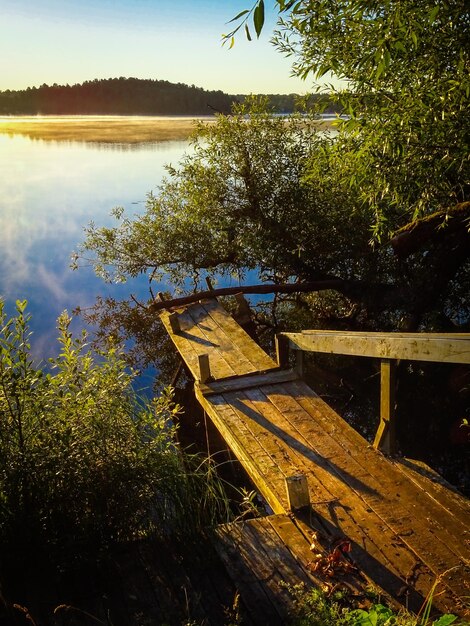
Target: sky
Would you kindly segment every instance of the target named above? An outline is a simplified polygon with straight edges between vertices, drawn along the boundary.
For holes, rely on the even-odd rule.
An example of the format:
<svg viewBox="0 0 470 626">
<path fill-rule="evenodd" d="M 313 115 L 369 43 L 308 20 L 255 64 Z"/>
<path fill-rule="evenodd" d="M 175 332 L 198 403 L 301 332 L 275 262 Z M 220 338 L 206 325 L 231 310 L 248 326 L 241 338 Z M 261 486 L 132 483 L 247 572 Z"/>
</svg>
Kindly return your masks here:
<svg viewBox="0 0 470 626">
<path fill-rule="evenodd" d="M 266 1 L 266 24 L 259 40 L 249 41 L 240 33 L 233 48 L 221 47 L 221 34 L 229 30 L 228 21 L 243 9 L 251 7 L 253 0 L 0 0 L 0 90 L 19 89 L 47 84 L 73 84 L 97 78 L 132 77 L 180 82 L 208 89 L 219 89 L 228 93 L 304 93 L 312 90 L 312 84 L 291 76 L 291 61 L 275 49 L 269 41 L 276 20 L 275 2 Z"/>
</svg>

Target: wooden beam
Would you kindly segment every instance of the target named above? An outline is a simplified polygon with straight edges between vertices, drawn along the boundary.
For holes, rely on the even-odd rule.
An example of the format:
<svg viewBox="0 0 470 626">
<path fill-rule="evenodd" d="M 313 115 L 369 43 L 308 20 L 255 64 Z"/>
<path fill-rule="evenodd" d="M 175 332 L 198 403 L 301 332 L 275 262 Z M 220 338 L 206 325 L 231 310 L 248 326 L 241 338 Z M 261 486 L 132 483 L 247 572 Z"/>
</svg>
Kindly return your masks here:
<svg viewBox="0 0 470 626">
<path fill-rule="evenodd" d="M 285 334 L 277 334 L 275 337 L 276 357 L 279 367 L 287 367 L 289 364 L 289 341 Z"/>
<path fill-rule="evenodd" d="M 176 334 L 181 331 L 181 329 L 179 321 L 179 317 L 178 313 L 174 312 L 169 315 L 168 320 L 171 327 L 172 332 Z"/>
<path fill-rule="evenodd" d="M 290 349 L 326 353 L 350 355 L 400 360 L 411 360 L 470 364 L 470 333 L 460 334 L 416 333 L 379 333 L 328 331 L 304 331 L 300 333 L 281 333 L 287 339 Z"/>
<path fill-rule="evenodd" d="M 310 504 L 308 485 L 306 474 L 299 473 L 285 478 L 286 489 L 289 509 L 293 511 L 299 510 L 306 507 Z"/>
<path fill-rule="evenodd" d="M 304 373 L 304 352 L 296 349 L 295 354 L 295 364 L 294 368 L 299 377 L 302 377 Z"/>
<path fill-rule="evenodd" d="M 199 372 L 199 380 L 202 384 L 208 382 L 211 378 L 211 373 L 209 359 L 209 354 L 198 354 Z"/>
<path fill-rule="evenodd" d="M 380 421 L 374 441 L 373 446 L 386 454 L 391 455 L 397 453 L 396 437 L 395 402 L 396 361 L 384 359 L 381 362 L 381 378 L 380 401 Z"/>
<path fill-rule="evenodd" d="M 265 385 L 272 385 L 299 380 L 297 373 L 292 370 L 272 370 L 274 371 L 263 372 L 251 374 L 236 376 L 224 379 L 220 379 L 204 384 L 199 384 L 199 388 L 205 397 L 207 396 L 227 393 L 238 390 L 245 390 L 259 387 Z"/>
</svg>

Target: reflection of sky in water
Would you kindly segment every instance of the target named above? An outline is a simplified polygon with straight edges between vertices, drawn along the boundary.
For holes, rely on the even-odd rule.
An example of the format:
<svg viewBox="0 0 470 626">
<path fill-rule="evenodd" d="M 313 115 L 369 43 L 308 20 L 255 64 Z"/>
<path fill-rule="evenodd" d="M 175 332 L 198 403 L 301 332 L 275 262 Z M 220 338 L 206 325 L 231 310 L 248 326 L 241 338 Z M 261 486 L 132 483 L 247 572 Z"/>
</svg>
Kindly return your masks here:
<svg viewBox="0 0 470 626">
<path fill-rule="evenodd" d="M 147 298 L 147 284 L 145 280 L 122 286 L 107 286 L 86 267 L 74 273 L 69 269 L 70 253 L 83 238 L 83 228 L 92 220 L 99 225 L 110 223 L 109 212 L 115 206 L 123 206 L 129 214 L 138 212 L 143 205 L 147 193 L 156 187 L 165 173 L 164 164 L 178 162 L 187 144 L 184 140 L 135 146 L 127 150 L 125 145 L 64 143 L 39 141 L 20 136 L 10 137 L 0 134 L 0 293 L 6 302 L 8 312 L 12 313 L 16 299 L 28 299 L 34 334 L 32 341 L 35 354 L 45 359 L 57 352 L 55 321 L 62 310 L 93 304 L 96 294 L 124 297 L 131 292 L 138 296 Z"/>
</svg>

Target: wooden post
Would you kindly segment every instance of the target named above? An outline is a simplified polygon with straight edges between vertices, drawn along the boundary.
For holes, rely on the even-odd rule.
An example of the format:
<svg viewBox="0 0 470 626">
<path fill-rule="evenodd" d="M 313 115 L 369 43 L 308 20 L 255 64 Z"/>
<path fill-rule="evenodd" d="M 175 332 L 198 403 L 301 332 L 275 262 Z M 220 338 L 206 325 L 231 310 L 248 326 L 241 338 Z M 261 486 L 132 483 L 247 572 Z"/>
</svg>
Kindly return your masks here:
<svg viewBox="0 0 470 626">
<path fill-rule="evenodd" d="M 206 276 L 205 279 L 207 286 L 209 291 L 214 291 L 214 288 L 211 280 L 210 277 Z"/>
<path fill-rule="evenodd" d="M 237 303 L 238 307 L 238 313 L 242 315 L 246 315 L 250 320 L 251 318 L 251 310 L 247 300 L 246 299 L 242 293 L 239 293 L 235 294 L 235 299 Z"/>
<path fill-rule="evenodd" d="M 211 379 L 211 375 L 209 359 L 209 354 L 202 354 L 198 356 L 199 368 L 199 381 L 202 383 L 206 383 Z"/>
<path fill-rule="evenodd" d="M 380 402 L 380 423 L 373 443 L 374 447 L 380 450 L 386 454 L 394 454 L 396 451 L 396 442 L 395 401 L 395 391 L 396 361 L 387 359 L 382 359 L 381 364 L 381 379 Z"/>
<path fill-rule="evenodd" d="M 168 320 L 170 324 L 172 331 L 176 334 L 181 331 L 178 316 L 179 318 L 178 313 L 174 312 L 169 315 Z"/>
<path fill-rule="evenodd" d="M 278 365 L 281 367 L 287 367 L 289 364 L 289 343 L 288 339 L 285 335 L 281 334 L 277 334 L 275 337 L 276 357 Z"/>
<path fill-rule="evenodd" d="M 295 350 L 295 366 L 294 368 L 299 377 L 302 377 L 304 372 L 304 352 L 301 350 Z"/>
<path fill-rule="evenodd" d="M 300 473 L 285 478 L 286 489 L 289 509 L 293 511 L 309 506 L 310 502 L 309 495 L 307 478 L 304 474 Z"/>
</svg>

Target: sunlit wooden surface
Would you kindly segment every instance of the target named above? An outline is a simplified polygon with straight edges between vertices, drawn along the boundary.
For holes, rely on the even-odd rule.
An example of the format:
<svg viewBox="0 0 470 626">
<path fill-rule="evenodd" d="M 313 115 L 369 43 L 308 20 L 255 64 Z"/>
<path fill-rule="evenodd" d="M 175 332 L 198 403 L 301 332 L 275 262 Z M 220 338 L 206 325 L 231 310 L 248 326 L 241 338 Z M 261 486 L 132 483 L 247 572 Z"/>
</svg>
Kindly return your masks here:
<svg viewBox="0 0 470 626">
<path fill-rule="evenodd" d="M 352 549 L 348 556 L 360 575 L 400 602 L 415 610 L 419 609 L 436 580 L 440 579 L 435 599 L 435 606 L 442 611 L 465 612 L 464 601 L 470 594 L 470 509 L 468 500 L 452 490 L 436 474 L 417 463 L 387 457 L 375 449 L 291 371 L 280 372 L 276 364 L 230 317 L 216 301 L 208 301 L 177 309 L 179 328 L 175 333 L 168 321 L 169 311 L 162 312 L 161 316 L 174 343 L 195 378 L 196 397 L 274 512 L 281 515 L 289 513 L 285 479 L 299 473 L 307 477 L 311 507 L 296 516 L 318 533 L 324 550 L 328 551 L 337 538 L 348 538 Z M 199 354 L 208 354 L 212 379 L 200 385 Z M 289 546 L 288 532 L 284 542 Z"/>
</svg>

